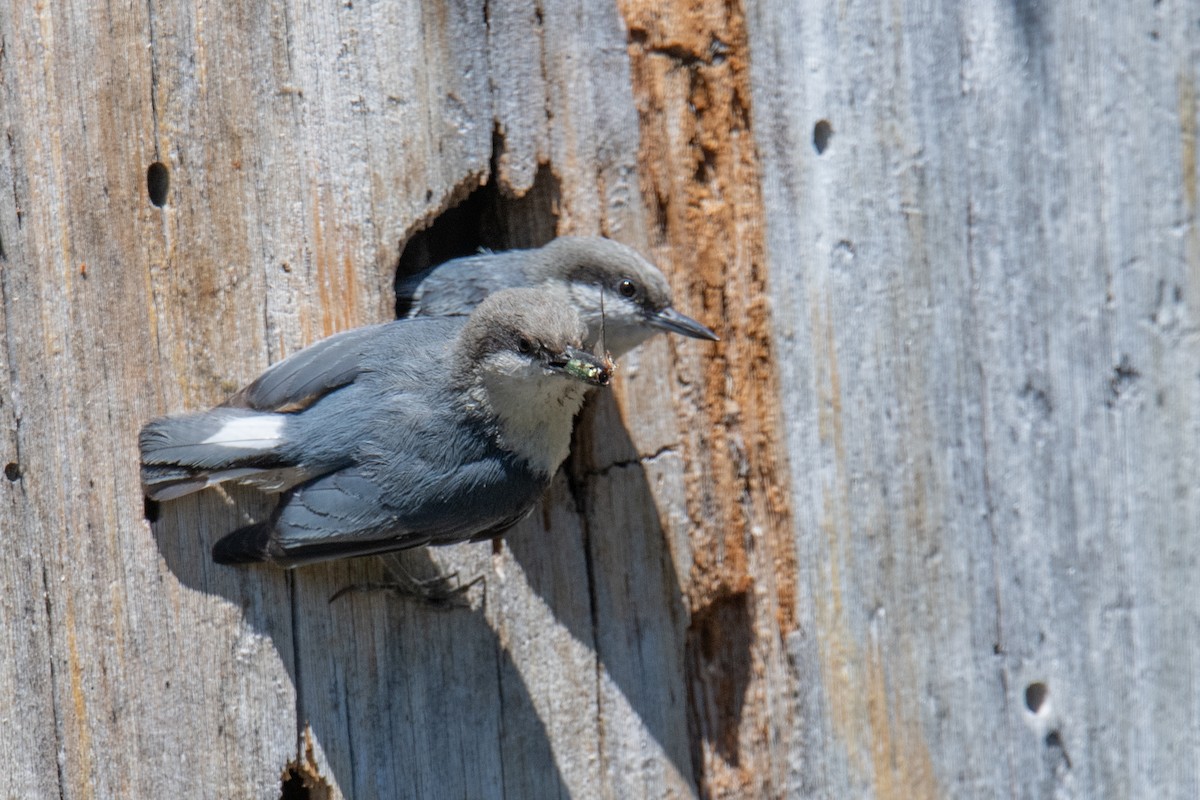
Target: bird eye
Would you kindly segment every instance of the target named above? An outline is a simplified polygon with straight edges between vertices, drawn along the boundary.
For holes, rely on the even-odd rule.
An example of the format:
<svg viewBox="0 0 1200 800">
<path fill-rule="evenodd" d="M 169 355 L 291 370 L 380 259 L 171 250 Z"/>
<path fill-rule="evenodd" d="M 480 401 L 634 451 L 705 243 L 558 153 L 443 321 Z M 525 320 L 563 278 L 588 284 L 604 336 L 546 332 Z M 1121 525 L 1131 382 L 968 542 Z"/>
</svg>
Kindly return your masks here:
<svg viewBox="0 0 1200 800">
<path fill-rule="evenodd" d="M 521 337 L 518 342 L 518 351 L 523 354 L 527 355 L 532 353 L 534 350 L 534 346 L 531 340 L 526 337 Z"/>
<path fill-rule="evenodd" d="M 630 298 L 634 297 L 637 293 L 637 286 L 631 279 L 623 279 L 618 286 L 618 291 L 623 297 Z"/>
</svg>

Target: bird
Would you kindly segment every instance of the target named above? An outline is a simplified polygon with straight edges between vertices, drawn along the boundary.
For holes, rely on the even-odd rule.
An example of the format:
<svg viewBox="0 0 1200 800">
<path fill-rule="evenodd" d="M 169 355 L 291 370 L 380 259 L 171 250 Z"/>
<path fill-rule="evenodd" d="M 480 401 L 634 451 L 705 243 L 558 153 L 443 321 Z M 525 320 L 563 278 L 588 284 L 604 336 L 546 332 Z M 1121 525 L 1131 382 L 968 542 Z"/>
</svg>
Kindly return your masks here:
<svg viewBox="0 0 1200 800">
<path fill-rule="evenodd" d="M 614 367 L 610 359 L 582 350 L 587 326 L 554 292 L 537 288 L 513 288 L 490 295 L 467 317 L 433 317 L 395 321 L 348 331 L 327 338 L 279 362 L 222 405 L 207 411 L 149 421 L 139 435 L 143 489 L 150 500 L 170 500 L 227 480 L 249 483 L 280 496 L 269 518 L 233 531 L 213 545 L 213 560 L 224 565 L 263 562 L 289 568 L 319 561 L 496 537 L 529 513 L 568 453 L 573 419 L 590 387 L 609 385 Z"/>
<path fill-rule="evenodd" d="M 674 309 L 669 285 L 660 270 L 629 246 L 603 237 L 562 236 L 539 248 L 480 253 L 445 262 L 415 274 L 399 278 L 396 284 L 398 317 L 466 315 L 491 293 L 510 287 L 538 286 L 553 291 L 574 307 L 589 328 L 585 348 L 595 348 L 603 333 L 603 346 L 617 359 L 658 332 L 671 332 L 694 338 L 720 341 L 710 328 Z"/>
</svg>

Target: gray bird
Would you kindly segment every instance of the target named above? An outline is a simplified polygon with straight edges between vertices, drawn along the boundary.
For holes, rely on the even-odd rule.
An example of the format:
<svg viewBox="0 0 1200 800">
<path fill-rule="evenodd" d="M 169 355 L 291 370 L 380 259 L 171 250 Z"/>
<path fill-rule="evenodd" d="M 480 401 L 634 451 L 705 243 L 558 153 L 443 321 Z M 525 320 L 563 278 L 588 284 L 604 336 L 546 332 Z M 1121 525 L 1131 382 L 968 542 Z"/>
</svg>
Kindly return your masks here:
<svg viewBox="0 0 1200 800">
<path fill-rule="evenodd" d="M 573 306 L 588 327 L 587 348 L 594 349 L 604 327 L 604 347 L 617 358 L 660 331 L 672 332 L 695 338 L 719 340 L 711 329 L 673 309 L 671 291 L 661 271 L 631 248 L 601 237 L 560 237 L 540 248 L 479 254 L 450 261 L 397 281 L 398 308 L 400 317 L 465 315 L 491 293 L 510 287 L 536 286 L 551 290 Z"/>
<path fill-rule="evenodd" d="M 209 411 L 151 421 L 141 432 L 142 482 L 150 500 L 172 499 L 224 481 L 236 480 L 283 493 L 269 520 L 233 531 L 215 544 L 212 557 L 219 563 L 270 562 L 285 568 L 317 561 L 494 537 L 527 515 L 567 454 L 574 416 L 590 386 L 609 383 L 612 363 L 580 349 L 587 330 L 575 312 L 544 289 L 512 289 L 491 296 L 469 316 L 404 320 L 344 332 L 324 340 L 276 364 L 223 405 Z"/>
</svg>

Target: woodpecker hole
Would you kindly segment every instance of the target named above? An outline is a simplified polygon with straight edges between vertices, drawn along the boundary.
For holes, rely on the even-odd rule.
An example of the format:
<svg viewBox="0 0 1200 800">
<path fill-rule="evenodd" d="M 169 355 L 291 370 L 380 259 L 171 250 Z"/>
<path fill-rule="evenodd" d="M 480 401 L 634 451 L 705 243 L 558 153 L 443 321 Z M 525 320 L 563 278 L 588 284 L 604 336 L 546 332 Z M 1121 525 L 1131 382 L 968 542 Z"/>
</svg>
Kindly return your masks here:
<svg viewBox="0 0 1200 800">
<path fill-rule="evenodd" d="M 826 120 L 822 119 L 815 124 L 813 134 L 813 145 L 818 155 L 824 154 L 829 145 L 833 133 L 832 125 Z"/>
<path fill-rule="evenodd" d="M 503 138 L 498 132 L 494 134 L 491 175 L 487 181 L 432 219 L 427 226 L 411 235 L 403 244 L 397 270 L 397 286 L 402 279 L 447 261 L 477 253 L 480 249 L 497 250 L 540 247 L 556 237 L 561 184 L 548 165 L 542 164 L 535 175 L 532 187 L 518 198 L 511 194 L 495 180 L 499 158 L 504 148 Z M 407 316 L 410 304 L 398 295 L 396 305 L 397 318 Z"/>
<path fill-rule="evenodd" d="M 148 195 L 152 204 L 157 207 L 161 207 L 165 205 L 169 188 L 170 178 L 168 169 L 162 162 L 154 162 L 148 166 L 146 177 Z"/>
<path fill-rule="evenodd" d="M 1044 704 L 1048 696 L 1048 688 L 1046 684 L 1040 681 L 1031 683 L 1025 688 L 1025 703 L 1028 709 L 1032 713 L 1037 714 Z"/>
<path fill-rule="evenodd" d="M 14 482 L 20 479 L 21 475 L 21 471 L 19 465 L 15 462 L 10 462 L 5 465 L 4 470 L 5 477 L 11 482 Z"/>
</svg>

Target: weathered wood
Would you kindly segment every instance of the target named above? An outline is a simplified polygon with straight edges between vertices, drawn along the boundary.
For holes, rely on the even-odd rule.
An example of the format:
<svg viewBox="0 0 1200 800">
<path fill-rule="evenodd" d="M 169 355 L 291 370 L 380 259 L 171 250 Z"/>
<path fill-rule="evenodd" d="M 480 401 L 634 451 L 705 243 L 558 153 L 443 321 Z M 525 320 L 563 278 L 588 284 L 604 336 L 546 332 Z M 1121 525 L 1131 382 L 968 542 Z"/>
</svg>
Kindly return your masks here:
<svg viewBox="0 0 1200 800">
<path fill-rule="evenodd" d="M 1200 237 L 1196 215 L 1196 92 L 1200 55 L 1195 3 L 1106 6 L 1102 14 L 1080 3 L 948 4 L 939 8 L 761 1 L 750 5 L 756 128 L 762 152 L 773 300 L 802 576 L 798 630 L 788 642 L 806 685 L 798 721 L 804 748 L 791 776 L 794 793 L 807 796 L 1196 797 L 1200 729 L 1196 690 L 1200 500 Z M 833 129 L 823 154 L 813 144 L 821 119 Z"/>
<path fill-rule="evenodd" d="M 1197 528 L 1200 513 L 1200 272 L 1196 148 L 1200 18 L 1183 2 L 1088 12 L 1076 3 L 915 8 L 856 4 L 538 0 L 283 4 L 267 12 L 219 4 L 103 6 L 65 1 L 0 9 L 0 492 L 1 698 L 8 794 L 17 797 L 277 797 L 289 761 L 336 797 L 1199 796 Z M 659 338 L 624 359 L 616 387 L 584 409 L 571 459 L 536 512 L 504 541 L 413 555 L 415 566 L 483 576 L 465 608 L 437 611 L 379 592 L 333 593 L 386 575 L 372 558 L 284 572 L 213 566 L 207 552 L 215 538 L 266 507 L 249 489 L 162 504 L 147 524 L 137 481 L 136 430 L 153 415 L 216 403 L 274 361 L 335 330 L 388 318 L 404 243 L 486 180 L 499 243 L 533 244 L 553 233 L 605 233 L 653 254 L 675 285 L 678 305 L 723 333 L 720 345 Z M 147 197 L 147 167 L 161 161 L 171 178 L 161 208 Z"/>
<path fill-rule="evenodd" d="M 280 8 L 266 16 L 230 8 L 15 6 L 0 16 L 4 202 L 2 208 L 6 453 L 14 465 L 3 527 L 14 539 L 3 572 L 11 626 L 3 682 L 22 733 L 5 743 L 22 795 L 274 797 L 287 761 L 308 762 L 346 797 L 615 795 L 632 775 L 652 795 L 664 781 L 686 795 L 693 783 L 679 642 L 687 620 L 661 612 L 679 597 L 658 538 L 647 542 L 658 563 L 626 565 L 604 542 L 628 517 L 650 536 L 662 537 L 636 460 L 679 440 L 674 417 L 657 413 L 641 420 L 618 455 L 642 488 L 636 507 L 592 510 L 605 523 L 583 530 L 574 505 L 607 464 L 591 458 L 573 495 L 561 484 L 540 513 L 494 555 L 486 544 L 436 554 L 449 567 L 488 578 L 469 609 L 436 614 L 381 594 L 353 594 L 329 604 L 337 588 L 382 577 L 370 560 L 285 573 L 217 568 L 206 557 L 213 538 L 264 507 L 250 491 L 163 504 L 152 528 L 143 521 L 134 447 L 138 426 L 154 414 L 214 403 L 277 359 L 332 331 L 387 317 L 400 243 L 489 175 L 495 131 L 500 132 L 496 179 L 507 193 L 525 190 L 546 160 L 558 184 L 558 231 L 603 231 L 645 247 L 636 158 L 638 140 L 624 29 L 614 7 L 589 3 L 483 5 L 402 3 Z M 619 618 L 609 618 L 603 654 L 597 657 L 594 578 L 620 587 L 629 568 L 653 584 L 628 586 L 643 612 L 646 650 L 635 664 Z M 163 162 L 171 179 L 161 209 L 147 201 L 145 174 L 153 162 Z M 669 350 L 660 342 L 637 361 L 649 376 L 669 374 Z M 683 539 L 682 494 L 657 500 Z M 607 555 L 598 579 L 592 549 Z"/>
<path fill-rule="evenodd" d="M 700 792 L 713 796 L 773 796 L 785 791 L 797 677 L 787 664 L 783 638 L 794 629 L 795 550 L 791 530 L 786 459 L 777 411 L 780 393 L 770 341 L 762 200 L 751 118 L 750 49 L 743 12 L 736 2 L 667 3 L 624 0 L 619 3 L 629 30 L 633 85 L 642 133 L 638 158 L 647 213 L 655 222 L 651 244 L 658 261 L 680 271 L 679 288 L 709 315 L 721 320 L 722 343 L 710 352 L 669 341 L 674 354 L 679 438 L 673 449 L 680 455 L 686 536 L 668 535 L 681 595 L 685 677 L 693 767 Z M 625 419 L 655 418 L 663 408 L 650 405 Z M 676 497 L 666 485 L 657 487 L 657 497 Z M 643 394 L 653 401 L 665 392 Z"/>
</svg>

